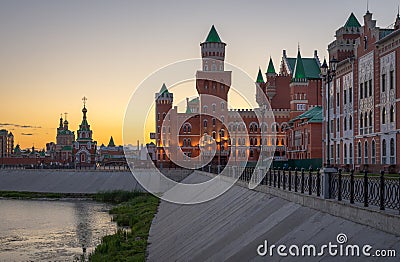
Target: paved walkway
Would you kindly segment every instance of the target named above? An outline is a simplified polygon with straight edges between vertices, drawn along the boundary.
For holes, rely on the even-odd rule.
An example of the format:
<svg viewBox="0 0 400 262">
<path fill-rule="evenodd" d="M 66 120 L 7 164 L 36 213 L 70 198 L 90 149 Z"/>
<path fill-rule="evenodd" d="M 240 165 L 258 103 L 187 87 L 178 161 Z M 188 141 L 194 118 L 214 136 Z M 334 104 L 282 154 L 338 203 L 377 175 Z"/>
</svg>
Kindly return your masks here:
<svg viewBox="0 0 400 262">
<path fill-rule="evenodd" d="M 239 186 L 235 186 L 218 198 L 208 202 L 196 205 L 179 205 L 161 201 L 159 208 L 150 230 L 148 253 L 148 261 L 322 261 L 383 261 L 383 258 L 347 257 L 335 257 L 326 256 L 314 258 L 307 257 L 299 258 L 288 257 L 284 258 L 276 256 L 276 249 L 273 257 L 260 257 L 256 254 L 258 246 L 268 239 L 268 245 L 279 244 L 291 245 L 314 244 L 319 247 L 330 242 L 337 245 L 336 238 L 339 233 L 345 233 L 348 238 L 347 244 L 371 245 L 374 253 L 376 249 L 396 249 L 398 258 L 400 257 L 400 237 L 321 212 L 260 192 L 253 191 Z M 189 183 L 205 181 L 209 178 L 198 174 L 194 174 L 185 179 Z M 398 261 L 397 259 L 387 259 L 384 261 Z"/>
</svg>

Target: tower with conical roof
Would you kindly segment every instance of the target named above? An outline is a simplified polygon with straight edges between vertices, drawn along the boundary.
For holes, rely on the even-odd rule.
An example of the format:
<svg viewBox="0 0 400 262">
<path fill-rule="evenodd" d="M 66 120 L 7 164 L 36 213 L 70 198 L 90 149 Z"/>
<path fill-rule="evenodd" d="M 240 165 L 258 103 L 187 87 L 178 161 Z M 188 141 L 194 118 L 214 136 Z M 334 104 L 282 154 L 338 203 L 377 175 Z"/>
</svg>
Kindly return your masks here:
<svg viewBox="0 0 400 262">
<path fill-rule="evenodd" d="M 165 83 L 163 83 L 161 88 L 159 92 L 155 94 L 155 103 L 156 101 L 155 109 L 156 113 L 155 126 L 156 133 L 155 131 L 156 146 L 158 147 L 162 147 L 164 146 L 162 137 L 162 133 L 161 133 L 164 128 L 164 131 L 167 127 L 168 126 L 164 125 L 164 121 L 167 117 L 170 118 L 170 115 L 173 104 L 173 93 L 169 92 L 169 91 Z"/>
<path fill-rule="evenodd" d="M 356 39 L 360 36 L 361 25 L 355 15 L 351 13 L 345 24 L 337 30 L 335 35 L 336 39 L 328 46 L 329 57 L 331 58 L 335 57 L 339 61 L 349 58 L 354 56 L 354 48 L 356 43 Z"/>
<path fill-rule="evenodd" d="M 77 132 L 77 138 L 74 144 L 73 149 L 73 153 L 75 161 L 76 166 L 87 166 L 94 167 L 96 162 L 96 156 L 97 142 L 93 141 L 92 137 L 93 133 L 87 120 L 87 115 L 88 109 L 87 111 L 86 104 L 87 99 L 85 96 L 82 100 L 84 105 L 82 110 L 83 116 L 81 123 Z"/>
<path fill-rule="evenodd" d="M 260 107 L 261 107 L 267 103 L 268 102 L 265 96 L 266 90 L 266 83 L 265 83 L 261 69 L 260 67 L 259 69 L 256 81 L 256 101 Z"/>
<path fill-rule="evenodd" d="M 266 90 L 265 92 L 269 100 L 272 101 L 272 100 L 275 96 L 277 91 L 276 88 L 276 78 L 277 74 L 271 57 L 270 57 L 266 73 Z"/>
</svg>

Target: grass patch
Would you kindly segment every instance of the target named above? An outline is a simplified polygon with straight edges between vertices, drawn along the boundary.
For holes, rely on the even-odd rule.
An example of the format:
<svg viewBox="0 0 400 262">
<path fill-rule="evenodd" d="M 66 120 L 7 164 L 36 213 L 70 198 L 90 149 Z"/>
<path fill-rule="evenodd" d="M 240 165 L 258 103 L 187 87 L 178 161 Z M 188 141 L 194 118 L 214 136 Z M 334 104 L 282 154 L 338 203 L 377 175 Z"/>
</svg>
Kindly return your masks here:
<svg viewBox="0 0 400 262">
<path fill-rule="evenodd" d="M 48 198 L 52 199 L 69 198 L 92 198 L 93 195 L 89 194 L 84 194 L 64 193 L 52 193 L 32 192 L 27 192 L 7 191 L 0 191 L 0 197 L 6 198 L 19 199 L 29 199 Z"/>
<path fill-rule="evenodd" d="M 145 261 L 148 235 L 153 218 L 158 206 L 159 200 L 153 195 L 146 193 L 142 193 L 122 194 L 120 191 L 119 194 L 110 192 L 112 193 L 104 193 L 104 195 L 98 195 L 111 202 L 120 201 L 126 197 L 131 197 L 125 202 L 123 202 L 109 211 L 113 215 L 113 219 L 119 227 L 124 227 L 125 230 L 119 229 L 116 234 L 103 237 L 102 244 L 98 245 L 93 253 L 89 257 L 90 261 Z"/>
</svg>

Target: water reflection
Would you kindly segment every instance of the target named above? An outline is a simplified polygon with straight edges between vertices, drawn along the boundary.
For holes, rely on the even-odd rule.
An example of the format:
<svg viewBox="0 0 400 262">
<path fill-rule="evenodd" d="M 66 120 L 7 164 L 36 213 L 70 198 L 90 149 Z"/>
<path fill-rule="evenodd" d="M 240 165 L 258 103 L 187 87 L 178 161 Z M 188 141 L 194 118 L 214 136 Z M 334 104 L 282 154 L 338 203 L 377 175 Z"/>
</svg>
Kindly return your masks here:
<svg viewBox="0 0 400 262">
<path fill-rule="evenodd" d="M 0 261 L 70 261 L 80 259 L 83 251 L 82 247 L 86 248 L 87 254 L 93 251 L 94 247 L 99 244 L 102 236 L 114 233 L 116 229 L 115 224 L 111 222 L 111 218 L 108 213 L 109 206 L 99 203 L 89 201 L 71 200 L 49 201 L 45 200 L 41 201 L 27 200 L 0 200 Z"/>
</svg>

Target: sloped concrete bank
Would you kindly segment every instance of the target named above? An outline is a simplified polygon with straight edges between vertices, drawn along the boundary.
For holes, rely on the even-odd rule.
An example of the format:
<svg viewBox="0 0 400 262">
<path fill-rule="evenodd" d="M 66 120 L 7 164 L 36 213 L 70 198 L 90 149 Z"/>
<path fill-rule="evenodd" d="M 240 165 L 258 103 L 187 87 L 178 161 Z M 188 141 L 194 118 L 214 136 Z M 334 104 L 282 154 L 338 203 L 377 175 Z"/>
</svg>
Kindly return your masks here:
<svg viewBox="0 0 400 262">
<path fill-rule="evenodd" d="M 77 171 L 73 170 L 10 170 L 4 169 L 0 171 L 0 191 L 19 191 L 36 192 L 59 193 L 95 193 L 103 191 L 123 190 L 128 191 L 134 191 L 136 190 L 143 191 L 142 187 L 136 181 L 130 172 L 94 171 L 87 171 L 81 170 Z"/>
<path fill-rule="evenodd" d="M 288 246 L 293 245 L 313 244 L 319 247 L 330 242 L 337 244 L 336 236 L 343 232 L 347 237 L 346 244 L 371 245 L 373 250 L 380 249 L 395 249 L 397 253 L 397 259 L 400 254 L 400 237 L 393 234 L 388 233 L 310 208 L 266 193 L 254 191 L 236 185 L 215 200 L 196 205 L 179 205 L 161 201 L 158 212 L 153 221 L 150 231 L 148 253 L 148 261 L 276 261 L 379 261 L 383 258 L 371 257 L 331 257 L 327 252 L 321 257 L 278 257 L 275 250 L 274 257 L 262 257 L 257 254 L 257 248 L 267 240 L 269 246 L 284 244 Z M 195 183 L 210 179 L 196 172 L 185 180 L 189 183 Z M 399 261 L 395 258 L 385 258 L 389 261 Z"/>
</svg>

